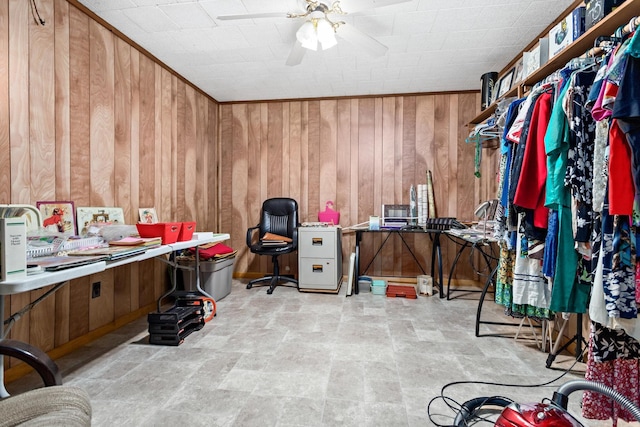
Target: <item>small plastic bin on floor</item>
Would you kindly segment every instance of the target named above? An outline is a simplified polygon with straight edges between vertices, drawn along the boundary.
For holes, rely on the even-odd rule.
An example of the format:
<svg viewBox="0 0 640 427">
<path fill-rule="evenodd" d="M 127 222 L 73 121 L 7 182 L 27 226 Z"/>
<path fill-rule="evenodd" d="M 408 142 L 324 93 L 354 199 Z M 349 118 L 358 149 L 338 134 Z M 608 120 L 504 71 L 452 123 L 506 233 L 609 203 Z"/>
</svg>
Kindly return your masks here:
<svg viewBox="0 0 640 427">
<path fill-rule="evenodd" d="M 387 287 L 386 281 L 382 280 L 373 280 L 371 286 L 371 290 L 372 294 L 377 295 L 385 295 Z"/>
<path fill-rule="evenodd" d="M 233 269 L 235 260 L 235 256 L 233 257 L 217 260 L 199 262 L 200 272 L 200 287 L 207 293 L 217 302 L 227 296 L 231 291 Z M 195 260 L 181 260 L 178 264 L 191 267 L 193 269 L 182 269 L 185 290 L 196 291 L 196 280 L 194 268 L 195 268 Z"/>
</svg>

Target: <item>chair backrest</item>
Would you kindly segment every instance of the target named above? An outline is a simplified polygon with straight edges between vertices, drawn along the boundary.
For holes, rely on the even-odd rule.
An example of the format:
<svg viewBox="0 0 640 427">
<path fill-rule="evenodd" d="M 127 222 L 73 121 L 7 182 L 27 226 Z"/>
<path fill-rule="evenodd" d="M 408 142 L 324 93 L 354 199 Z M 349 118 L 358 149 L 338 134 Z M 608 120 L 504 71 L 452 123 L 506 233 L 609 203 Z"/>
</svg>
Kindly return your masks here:
<svg viewBox="0 0 640 427">
<path fill-rule="evenodd" d="M 288 198 L 272 198 L 264 201 L 262 207 L 260 225 L 260 232 L 259 234 L 261 238 L 267 232 L 294 238 L 294 231 L 298 225 L 298 204 L 294 199 Z"/>
</svg>

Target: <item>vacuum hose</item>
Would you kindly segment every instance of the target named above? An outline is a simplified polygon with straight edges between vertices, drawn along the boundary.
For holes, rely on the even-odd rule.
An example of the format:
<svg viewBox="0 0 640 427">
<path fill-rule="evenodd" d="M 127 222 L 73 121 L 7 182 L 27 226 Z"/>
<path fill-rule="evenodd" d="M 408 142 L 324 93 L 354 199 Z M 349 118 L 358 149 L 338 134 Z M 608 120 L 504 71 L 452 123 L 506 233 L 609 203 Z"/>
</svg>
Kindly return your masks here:
<svg viewBox="0 0 640 427">
<path fill-rule="evenodd" d="M 512 402 L 512 401 L 499 397 L 477 397 L 466 402 L 462 405 L 452 424 L 456 427 L 463 427 L 467 426 L 469 417 L 479 408 L 486 405 L 505 407 L 509 406 Z"/>
<path fill-rule="evenodd" d="M 630 412 L 637 421 L 640 421 L 640 409 L 628 398 L 610 387 L 600 383 L 584 380 L 573 380 L 561 385 L 555 393 L 554 391 L 553 402 L 556 404 L 566 410 L 568 403 L 568 395 L 576 391 L 592 391 L 606 396 L 611 398 L 617 403 Z"/>
</svg>

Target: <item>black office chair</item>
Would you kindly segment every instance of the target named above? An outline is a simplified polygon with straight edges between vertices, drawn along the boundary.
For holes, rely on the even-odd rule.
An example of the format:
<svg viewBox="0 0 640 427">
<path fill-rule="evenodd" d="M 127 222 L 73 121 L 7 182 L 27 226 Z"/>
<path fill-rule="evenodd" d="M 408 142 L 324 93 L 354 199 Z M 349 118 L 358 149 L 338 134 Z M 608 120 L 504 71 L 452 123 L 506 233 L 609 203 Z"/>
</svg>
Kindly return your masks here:
<svg viewBox="0 0 640 427">
<path fill-rule="evenodd" d="M 296 251 L 298 243 L 297 233 L 298 221 L 298 205 L 296 201 L 290 198 L 272 198 L 264 201 L 262 206 L 260 224 L 247 229 L 246 243 L 252 253 L 260 255 L 271 255 L 273 264 L 273 274 L 250 281 L 246 287 L 250 290 L 255 284 L 265 283 L 259 286 L 269 285 L 268 294 L 272 294 L 276 286 L 281 286 L 280 282 L 286 282 L 293 283 L 298 289 L 298 281 L 290 277 L 280 275 L 278 256 Z M 263 240 L 266 233 L 270 233 L 289 238 L 292 242 L 278 243 L 268 242 Z M 258 240 L 254 241 L 255 230 L 259 230 Z M 292 287 L 291 285 L 283 285 Z"/>
</svg>

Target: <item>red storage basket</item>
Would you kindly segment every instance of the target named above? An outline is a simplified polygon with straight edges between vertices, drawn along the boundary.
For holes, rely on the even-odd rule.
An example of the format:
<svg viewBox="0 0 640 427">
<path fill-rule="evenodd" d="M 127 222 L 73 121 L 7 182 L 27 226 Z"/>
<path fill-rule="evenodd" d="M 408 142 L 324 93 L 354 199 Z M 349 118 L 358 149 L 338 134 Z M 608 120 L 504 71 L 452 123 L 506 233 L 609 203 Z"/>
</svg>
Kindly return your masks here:
<svg viewBox="0 0 640 427">
<path fill-rule="evenodd" d="M 174 243 L 178 240 L 182 226 L 182 223 L 165 223 L 143 224 L 135 224 L 141 237 L 148 238 L 161 237 L 163 245 Z"/>
<path fill-rule="evenodd" d="M 180 232 L 178 237 L 178 241 L 187 241 L 191 240 L 194 232 L 196 228 L 196 222 L 182 222 L 182 224 Z"/>
</svg>

